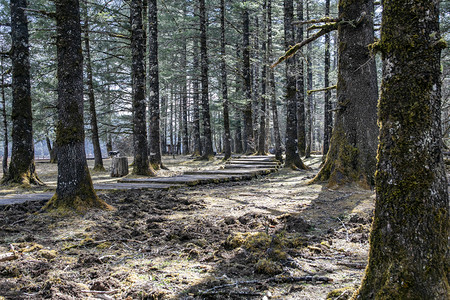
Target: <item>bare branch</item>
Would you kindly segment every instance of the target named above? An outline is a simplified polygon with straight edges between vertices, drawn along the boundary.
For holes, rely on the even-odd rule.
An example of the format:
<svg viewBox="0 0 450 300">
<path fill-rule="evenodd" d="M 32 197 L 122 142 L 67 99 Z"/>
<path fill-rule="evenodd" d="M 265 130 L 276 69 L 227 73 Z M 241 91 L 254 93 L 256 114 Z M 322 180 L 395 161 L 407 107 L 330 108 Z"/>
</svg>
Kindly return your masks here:
<svg viewBox="0 0 450 300">
<path fill-rule="evenodd" d="M 331 23 L 338 22 L 341 20 L 338 18 L 323 17 L 325 18 L 316 19 L 301 21 L 296 21 L 292 22 L 292 25 L 296 25 L 300 26 L 306 24 L 323 23 Z"/>
<path fill-rule="evenodd" d="M 56 18 L 56 13 L 52 12 L 48 12 L 43 10 L 38 10 L 26 8 L 22 8 L 24 11 L 29 12 L 37 13 L 38 14 L 52 18 Z"/>
<path fill-rule="evenodd" d="M 312 42 L 325 34 L 337 29 L 338 25 L 338 23 L 334 23 L 330 24 L 327 24 L 322 26 L 321 30 L 310 37 L 295 45 L 290 47 L 284 56 L 280 57 L 277 62 L 272 65 L 271 68 L 275 67 L 282 62 L 291 57 L 301 48 L 306 45 Z"/>
<path fill-rule="evenodd" d="M 308 96 L 309 95 L 313 93 L 326 91 L 334 89 L 338 88 L 337 87 L 337 85 L 333 85 L 333 86 L 326 87 L 321 89 L 309 90 L 307 92 Z"/>
</svg>

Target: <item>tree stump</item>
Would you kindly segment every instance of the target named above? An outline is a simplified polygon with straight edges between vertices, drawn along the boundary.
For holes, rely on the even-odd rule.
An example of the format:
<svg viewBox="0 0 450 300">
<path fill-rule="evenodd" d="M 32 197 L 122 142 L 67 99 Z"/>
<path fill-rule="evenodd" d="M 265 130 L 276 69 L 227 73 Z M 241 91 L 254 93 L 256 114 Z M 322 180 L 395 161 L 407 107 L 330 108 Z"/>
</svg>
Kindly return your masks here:
<svg viewBox="0 0 450 300">
<path fill-rule="evenodd" d="M 111 177 L 122 177 L 128 174 L 128 162 L 127 157 L 115 157 L 112 159 L 111 168 Z"/>
</svg>

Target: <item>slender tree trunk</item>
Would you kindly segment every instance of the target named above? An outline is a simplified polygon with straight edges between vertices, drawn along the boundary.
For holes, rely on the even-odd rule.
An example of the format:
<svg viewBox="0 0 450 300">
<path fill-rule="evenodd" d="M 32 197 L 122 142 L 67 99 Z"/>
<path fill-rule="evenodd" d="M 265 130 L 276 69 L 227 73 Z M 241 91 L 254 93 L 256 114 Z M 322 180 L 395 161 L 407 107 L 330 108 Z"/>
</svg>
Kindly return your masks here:
<svg viewBox="0 0 450 300">
<path fill-rule="evenodd" d="M 250 40 L 249 42 L 250 34 L 250 28 L 249 15 L 248 8 L 244 8 L 243 15 L 243 65 L 244 87 L 244 94 L 246 101 L 245 107 L 243 112 L 244 116 L 244 133 L 245 137 L 244 146 L 244 151 L 248 154 L 253 154 L 255 151 L 255 145 L 253 137 L 252 107 L 251 77 L 250 74 Z"/>
<path fill-rule="evenodd" d="M 39 185 L 43 184 L 36 175 L 34 157 L 34 151 L 32 118 L 30 72 L 28 23 L 24 10 L 27 6 L 26 0 L 13 0 L 10 2 L 11 14 L 11 33 L 12 47 L 11 51 L 12 67 L 12 86 L 13 94 L 12 117 L 12 154 L 8 172 L 3 176 L 2 183 L 6 184 L 13 183 L 27 185 Z"/>
<path fill-rule="evenodd" d="M 312 108 L 313 94 L 307 94 L 306 113 L 306 127 L 305 131 L 306 133 L 305 144 L 306 142 L 305 151 L 305 157 L 308 158 L 311 156 L 312 138 L 313 133 L 312 124 Z M 306 57 L 307 63 L 306 70 L 307 74 L 306 77 L 307 90 L 312 90 L 313 83 L 312 66 L 312 59 L 311 55 L 312 49 L 312 43 L 307 44 L 307 53 Z M 306 19 L 309 20 L 310 18 L 310 14 L 309 1 L 306 4 Z M 310 34 L 307 30 L 307 38 L 309 38 Z"/>
<path fill-rule="evenodd" d="M 296 80 L 295 59 L 292 57 L 286 60 L 286 101 L 287 105 L 286 120 L 286 141 L 285 139 L 286 154 L 285 167 L 296 169 L 307 169 L 300 157 L 298 149 L 297 122 L 297 97 Z M 294 9 L 293 4 L 293 0 L 284 0 L 284 34 L 285 48 L 288 49 L 294 44 L 294 29 L 292 24 L 293 20 L 293 13 Z"/>
<path fill-rule="evenodd" d="M 187 93 L 188 89 L 187 84 L 188 86 L 187 69 L 187 46 L 188 40 L 186 39 L 183 43 L 181 62 L 182 67 L 183 71 L 183 77 L 182 100 L 182 130 L 181 135 L 182 133 L 183 154 L 185 155 L 189 154 L 189 144 L 188 121 L 188 95 Z M 188 16 L 187 6 L 187 2 L 183 1 L 184 16 Z"/>
<path fill-rule="evenodd" d="M 72 209 L 82 212 L 92 208 L 106 209 L 110 206 L 97 197 L 94 190 L 87 163 L 84 143 L 85 139 L 83 115 L 83 61 L 81 43 L 80 13 L 78 0 L 56 0 L 57 49 L 58 107 L 58 119 L 56 137 L 58 153 L 58 176 L 56 193 L 45 206 L 46 209 Z"/>
<path fill-rule="evenodd" d="M 199 95 L 200 91 L 197 70 L 198 72 L 199 66 L 199 51 L 198 40 L 194 38 L 193 55 L 193 73 L 194 71 L 193 78 L 193 135 L 194 145 L 193 156 L 201 156 L 202 152 L 201 142 L 200 125 L 200 102 Z"/>
<path fill-rule="evenodd" d="M 133 115 L 134 156 L 133 173 L 137 175 L 154 176 L 155 174 L 149 163 L 148 146 L 146 123 L 146 110 L 145 87 L 145 68 L 144 64 L 145 50 L 145 44 L 144 29 L 142 20 L 143 10 L 143 5 L 142 0 L 131 0 L 130 5 L 131 37 L 132 65 L 132 87 Z"/>
<path fill-rule="evenodd" d="M 374 42 L 373 21 L 372 17 L 374 12 L 372 0 L 344 3 L 340 2 L 339 9 L 339 17 L 348 20 L 361 20 L 354 26 L 342 22 L 338 27 L 339 59 L 338 63 L 337 106 L 336 119 L 329 150 L 324 166 L 314 179 L 316 181 L 328 181 L 329 186 L 341 185 L 350 182 L 357 182 L 366 187 L 372 186 L 374 182 L 378 128 L 376 122 L 378 93 L 375 60 L 369 53 L 368 45 Z"/>
<path fill-rule="evenodd" d="M 46 138 L 46 142 L 47 148 L 49 152 L 50 158 L 50 163 L 57 163 L 57 151 L 56 144 L 53 144 L 53 147 L 50 139 L 47 135 Z"/>
<path fill-rule="evenodd" d="M 225 5 L 224 0 L 221 0 L 221 46 L 221 69 L 222 91 L 223 110 L 224 130 L 224 160 L 230 159 L 231 155 L 231 139 L 230 128 L 229 111 L 227 77 L 226 66 L 226 62 L 225 57 L 226 53 L 225 28 Z"/>
<path fill-rule="evenodd" d="M 306 127 L 305 104 L 304 78 L 304 67 L 303 58 L 297 56 L 297 83 L 297 129 L 298 149 L 300 156 L 305 156 L 306 144 L 306 132 L 305 125 Z M 303 14 L 303 1 L 297 1 L 297 21 L 304 21 Z M 297 26 L 296 39 L 298 41 L 302 41 L 304 36 L 303 25 Z"/>
<path fill-rule="evenodd" d="M 149 51 L 149 104 L 150 122 L 149 126 L 150 146 L 150 151 L 149 155 L 150 165 L 155 171 L 163 168 L 161 150 L 160 115 L 159 92 L 159 77 L 158 54 L 158 30 L 157 7 L 157 0 L 148 0 L 148 11 L 149 33 L 148 37 Z"/>
<path fill-rule="evenodd" d="M 252 87 L 251 91 L 252 99 L 252 116 L 253 140 L 255 152 L 257 152 L 257 147 L 259 143 L 259 131 L 260 113 L 260 109 L 258 106 L 260 99 L 260 80 L 259 82 L 260 75 L 260 71 L 259 66 L 261 63 L 259 52 L 259 20 L 256 15 L 254 25 L 255 29 L 252 33 L 253 38 L 252 43 L 250 54 L 252 58 L 251 63 L 251 81 Z"/>
<path fill-rule="evenodd" d="M 202 157 L 204 159 L 211 159 L 214 155 L 212 140 L 211 126 L 210 117 L 209 98 L 208 75 L 208 67 L 207 44 L 207 26 L 206 13 L 205 0 L 199 0 L 200 28 L 200 56 L 201 60 L 200 64 L 201 70 L 201 83 L 202 87 L 201 98 L 202 106 L 203 128 L 204 150 Z"/>
<path fill-rule="evenodd" d="M 282 162 L 283 161 L 281 145 L 281 140 L 279 127 L 278 112 L 276 101 L 274 72 L 271 67 L 269 70 L 269 98 L 271 102 L 272 113 L 273 117 L 273 126 L 275 145 L 275 157 L 278 161 Z M 268 0 L 267 8 L 268 12 L 267 22 L 268 46 L 267 44 L 268 50 L 268 57 L 269 61 L 273 61 L 272 52 L 272 0 Z"/>
<path fill-rule="evenodd" d="M 378 160 L 376 176 L 376 200 L 375 213 L 370 239 L 369 263 L 361 287 L 352 299 L 449 299 L 450 289 L 448 280 L 449 262 L 448 258 L 449 216 L 449 203 L 447 179 L 442 155 L 440 53 L 446 46 L 439 33 L 439 4 L 435 1 L 400 1 L 384 0 L 383 5 L 381 40 L 374 47 L 382 53 L 383 63 L 383 77 L 379 107 L 380 143 L 378 149 Z M 350 6 L 360 5 L 353 1 Z"/>
<path fill-rule="evenodd" d="M 267 86 L 268 61 L 267 58 L 267 46 L 266 41 L 267 29 L 267 0 L 264 0 L 263 5 L 263 19 L 262 23 L 263 29 L 263 40 L 262 44 L 261 49 L 263 56 L 262 81 L 261 79 L 261 92 L 260 115 L 260 123 L 258 141 L 258 155 L 266 155 L 266 142 L 267 138 L 266 131 L 266 108 Z"/>
<path fill-rule="evenodd" d="M 160 117 L 162 121 L 162 129 L 160 141 L 161 145 L 160 147 L 162 155 L 163 154 L 168 154 L 167 142 L 167 138 L 168 134 L 167 135 L 168 107 L 168 98 L 165 96 L 161 96 L 161 111 L 160 109 L 161 115 Z"/>
<path fill-rule="evenodd" d="M 96 104 L 94 92 L 93 75 L 91 57 L 90 49 L 89 28 L 89 18 L 88 14 L 87 1 L 85 0 L 85 4 L 84 37 L 85 50 L 86 68 L 86 76 L 88 89 L 89 109 L 90 115 L 91 135 L 91 140 L 93 145 L 94 155 L 94 171 L 104 171 L 103 161 L 102 156 L 99 137 L 97 118 L 96 108 Z"/>
<path fill-rule="evenodd" d="M 2 164 L 3 176 L 7 176 L 6 175 L 8 171 L 8 159 L 9 149 L 8 145 L 9 141 L 8 130 L 7 116 L 6 107 L 5 84 L 5 76 L 4 63 L 4 59 L 3 55 L 0 56 L 1 62 L 1 73 L 2 95 L 2 106 L 3 128 L 3 155 Z M 4 51 L 2 47 L 2 52 Z"/>
<path fill-rule="evenodd" d="M 324 125 L 323 148 L 323 159 L 325 159 L 327 153 L 328 153 L 332 130 L 332 114 L 331 109 L 332 111 L 331 100 L 331 91 L 326 89 L 324 96 Z M 325 88 L 330 86 L 329 80 L 330 64 L 330 33 L 325 34 L 325 56 L 324 78 Z M 325 16 L 329 16 L 330 12 L 330 0 L 326 0 Z"/>
</svg>

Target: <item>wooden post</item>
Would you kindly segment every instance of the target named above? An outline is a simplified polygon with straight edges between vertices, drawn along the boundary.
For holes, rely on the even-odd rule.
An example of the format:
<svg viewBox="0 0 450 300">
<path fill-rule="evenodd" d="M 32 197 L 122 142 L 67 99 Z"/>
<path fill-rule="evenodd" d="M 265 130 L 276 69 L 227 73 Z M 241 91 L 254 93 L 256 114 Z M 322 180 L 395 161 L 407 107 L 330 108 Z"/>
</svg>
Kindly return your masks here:
<svg viewBox="0 0 450 300">
<path fill-rule="evenodd" d="M 115 157 L 112 159 L 111 168 L 111 177 L 122 177 L 128 174 L 128 162 L 127 157 Z"/>
</svg>

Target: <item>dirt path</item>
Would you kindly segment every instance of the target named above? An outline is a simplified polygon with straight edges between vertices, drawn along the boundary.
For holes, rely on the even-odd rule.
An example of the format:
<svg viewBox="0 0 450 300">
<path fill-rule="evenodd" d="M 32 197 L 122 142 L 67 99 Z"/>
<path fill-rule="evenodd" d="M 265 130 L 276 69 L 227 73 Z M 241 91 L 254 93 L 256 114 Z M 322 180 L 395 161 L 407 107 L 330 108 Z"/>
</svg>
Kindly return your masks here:
<svg viewBox="0 0 450 300">
<path fill-rule="evenodd" d="M 300 172 L 284 171 L 251 181 L 208 185 L 169 191 L 132 191 L 100 194 L 117 209 L 113 212 L 93 211 L 84 216 L 36 213 L 42 204 L 38 202 L 2 207 L 0 214 L 0 253 L 7 253 L 13 246 L 18 258 L 10 261 L 0 262 L 0 295 L 8 299 L 206 299 L 260 299 L 264 297 L 276 299 L 325 299 L 330 291 L 344 287 L 354 288 L 359 284 L 365 263 L 368 247 L 367 239 L 374 197 L 373 192 L 351 187 L 338 190 L 330 190 L 321 185 L 306 185 L 316 171 Z M 194 166 L 187 161 L 185 169 L 204 169 L 206 166 Z M 306 163 L 318 168 L 319 157 Z M 343 300 L 348 293 L 343 290 L 337 294 Z M 309 282 L 292 282 L 301 279 Z"/>
</svg>

